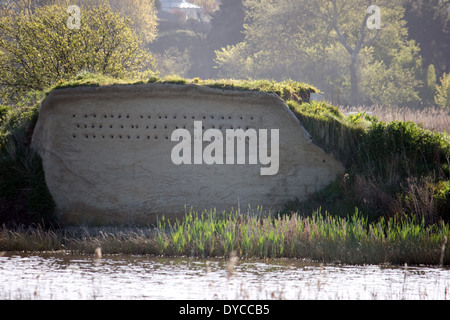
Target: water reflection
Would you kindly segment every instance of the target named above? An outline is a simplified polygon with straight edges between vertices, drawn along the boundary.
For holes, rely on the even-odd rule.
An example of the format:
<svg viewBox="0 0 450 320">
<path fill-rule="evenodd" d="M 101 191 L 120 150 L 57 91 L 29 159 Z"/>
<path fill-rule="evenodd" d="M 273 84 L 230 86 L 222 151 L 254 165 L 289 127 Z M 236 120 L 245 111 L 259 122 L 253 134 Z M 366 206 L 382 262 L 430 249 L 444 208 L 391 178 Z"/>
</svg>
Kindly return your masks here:
<svg viewBox="0 0 450 320">
<path fill-rule="evenodd" d="M 325 266 L 307 261 L 281 260 L 267 262 L 240 260 L 233 267 L 233 272 L 229 273 L 229 265 L 226 260 L 198 260 L 186 258 L 166 258 L 142 256 L 105 256 L 101 258 L 63 254 L 48 253 L 37 255 L 5 255 L 0 258 L 0 299 L 448 299 L 450 285 L 450 269 L 433 267 L 344 266 L 330 265 Z"/>
</svg>

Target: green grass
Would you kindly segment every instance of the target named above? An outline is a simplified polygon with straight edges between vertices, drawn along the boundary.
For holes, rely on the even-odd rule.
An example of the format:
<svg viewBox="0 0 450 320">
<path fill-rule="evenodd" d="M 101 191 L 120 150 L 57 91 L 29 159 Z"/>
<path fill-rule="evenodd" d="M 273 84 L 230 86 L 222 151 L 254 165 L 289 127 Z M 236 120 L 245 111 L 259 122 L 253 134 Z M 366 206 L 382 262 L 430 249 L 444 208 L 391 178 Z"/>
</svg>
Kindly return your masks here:
<svg viewBox="0 0 450 320">
<path fill-rule="evenodd" d="M 155 228 L 85 228 L 59 229 L 50 231 L 39 228 L 21 228 L 14 230 L 3 227 L 0 231 L 0 251 L 37 251 L 64 250 L 77 254 L 94 254 L 96 247 L 101 247 L 103 254 L 146 254 L 172 256 L 211 257 L 227 257 L 235 253 L 243 259 L 277 258 L 308 259 L 324 262 L 337 262 L 345 264 L 378 264 L 389 263 L 399 265 L 406 263 L 410 265 L 425 264 L 429 265 L 450 264 L 449 244 L 442 246 L 445 239 L 450 237 L 450 224 L 442 222 L 428 226 L 423 219 L 419 219 L 414 216 L 405 216 L 371 222 L 357 211 L 346 217 L 338 217 L 317 211 L 309 217 L 302 217 L 296 214 L 275 217 L 263 216 L 257 212 L 242 214 L 238 212 L 219 213 L 213 210 L 200 213 L 189 211 L 182 220 L 168 221 L 162 218 Z"/>
<path fill-rule="evenodd" d="M 385 263 L 404 264 L 438 264 L 440 260 L 442 241 L 450 236 L 449 224 L 443 223 L 426 226 L 424 219 L 420 220 L 414 217 L 393 218 L 388 220 L 384 219 L 371 223 L 356 210 L 351 216 L 339 217 L 317 211 L 310 217 L 302 217 L 297 214 L 274 217 L 264 217 L 258 214 L 240 214 L 236 212 L 220 214 L 213 210 L 200 214 L 193 212 L 186 214 L 185 219 L 174 223 L 160 222 L 157 228 L 161 254 L 176 255 L 191 255 L 205 257 L 228 256 L 234 251 L 242 258 L 306 258 L 326 262 L 340 262 L 348 264 L 376 264 Z M 449 263 L 450 254 L 447 252 L 444 258 L 445 263 Z"/>
<path fill-rule="evenodd" d="M 306 84 L 290 80 L 279 82 L 268 80 L 237 80 L 233 79 L 203 80 L 198 78 L 190 79 L 186 79 L 176 75 L 172 75 L 161 78 L 153 76 L 146 80 L 141 79 L 137 80 L 133 79 L 119 79 L 99 74 L 84 73 L 71 79 L 61 81 L 47 91 L 64 88 L 70 88 L 82 86 L 95 86 L 118 85 L 130 85 L 146 83 L 151 83 L 189 85 L 195 85 L 204 86 L 226 90 L 249 91 L 256 91 L 274 93 L 278 95 L 285 100 L 291 100 L 299 102 L 309 101 L 309 94 L 312 92 L 318 92 L 318 89 Z"/>
</svg>

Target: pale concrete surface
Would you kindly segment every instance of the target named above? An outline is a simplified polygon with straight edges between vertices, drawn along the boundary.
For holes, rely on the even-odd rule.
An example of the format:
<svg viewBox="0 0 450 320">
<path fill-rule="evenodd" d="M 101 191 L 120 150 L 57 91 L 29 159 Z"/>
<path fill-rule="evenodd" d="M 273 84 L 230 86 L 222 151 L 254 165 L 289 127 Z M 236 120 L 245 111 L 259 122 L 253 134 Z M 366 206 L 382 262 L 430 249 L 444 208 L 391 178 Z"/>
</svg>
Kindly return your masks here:
<svg viewBox="0 0 450 320">
<path fill-rule="evenodd" d="M 192 85 L 157 84 L 80 87 L 54 90 L 43 103 L 33 137 L 33 146 L 42 159 L 47 184 L 56 204 L 57 212 L 63 223 L 99 225 L 104 224 L 150 224 L 156 222 L 156 216 L 183 217 L 186 207 L 200 210 L 212 208 L 227 210 L 240 204 L 241 211 L 261 205 L 272 212 L 281 209 L 286 202 L 295 198 L 304 199 L 310 194 L 326 186 L 344 171 L 342 164 L 311 142 L 307 133 L 283 101 L 277 95 L 258 92 L 224 90 Z M 220 129 L 224 134 L 226 129 L 279 129 L 280 140 L 279 153 L 279 172 L 272 176 L 260 176 L 261 164 L 253 165 L 174 165 L 171 160 L 171 151 L 178 142 L 171 141 L 171 133 L 178 128 L 185 128 L 193 132 L 194 121 L 202 121 L 205 130 L 212 128 Z"/>
</svg>

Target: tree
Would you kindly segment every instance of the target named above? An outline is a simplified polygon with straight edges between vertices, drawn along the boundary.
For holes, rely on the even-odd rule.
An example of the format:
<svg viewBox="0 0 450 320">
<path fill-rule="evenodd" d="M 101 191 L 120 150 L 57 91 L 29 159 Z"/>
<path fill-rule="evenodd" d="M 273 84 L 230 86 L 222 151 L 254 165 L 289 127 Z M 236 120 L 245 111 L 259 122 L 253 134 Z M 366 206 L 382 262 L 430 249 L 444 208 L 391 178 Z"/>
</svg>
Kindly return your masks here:
<svg viewBox="0 0 450 320">
<path fill-rule="evenodd" d="M 3 99 L 16 99 L 29 90 L 41 90 L 52 85 L 59 80 L 71 77 L 84 70 L 119 77 L 132 77 L 145 70 L 150 70 L 154 67 L 152 55 L 142 49 L 139 37 L 129 26 L 129 22 L 119 14 L 112 12 L 109 7 L 103 6 L 82 10 L 82 21 L 80 29 L 68 29 L 66 20 L 71 16 L 67 12 L 67 7 L 63 5 L 51 5 L 38 8 L 32 16 L 22 12 L 12 16 L 4 17 L 0 20 L 0 92 Z"/>
<path fill-rule="evenodd" d="M 176 47 L 170 47 L 162 53 L 154 53 L 157 68 L 160 75 L 163 76 L 177 75 L 186 78 L 191 67 L 191 62 L 190 51 L 186 47 L 182 52 Z"/>
<path fill-rule="evenodd" d="M 322 19 L 330 29 L 333 29 L 336 34 L 337 38 L 340 43 L 346 50 L 350 56 L 350 64 L 349 68 L 350 72 L 351 94 L 351 102 L 354 106 L 359 104 L 359 90 L 358 67 L 358 61 L 361 51 L 365 48 L 371 46 L 374 41 L 379 35 L 381 29 L 376 27 L 376 34 L 369 37 L 367 27 L 368 19 L 372 12 L 368 10 L 360 23 L 359 28 L 352 23 L 350 24 L 350 28 L 346 28 L 348 24 L 340 24 L 338 20 L 348 17 L 349 15 L 357 17 L 361 12 L 361 8 L 364 8 L 364 4 L 369 8 L 372 4 L 371 0 L 354 3 L 347 1 L 330 0 L 332 1 L 322 1 L 317 7 L 308 9 L 307 12 L 316 18 Z M 348 32 L 349 36 L 343 35 Z"/>
<path fill-rule="evenodd" d="M 209 76 L 214 77 L 218 71 L 213 68 L 214 63 L 215 51 L 227 46 L 228 45 L 234 45 L 244 40 L 244 22 L 245 14 L 244 7 L 241 0 L 224 0 L 218 10 L 213 13 L 211 19 L 211 29 L 207 35 L 208 51 L 208 64 L 207 68 L 209 71 Z"/>
<path fill-rule="evenodd" d="M 7 0 L 2 2 L 0 5 L 0 14 L 1 16 L 5 16 L 13 14 L 15 12 L 27 12 L 25 13 L 30 14 L 34 11 L 35 7 L 35 0 Z"/>
<path fill-rule="evenodd" d="M 404 10 L 398 1 L 378 1 L 381 12 L 381 29 L 370 30 L 367 25 L 373 13 L 367 10 L 373 2 L 366 0 L 243 0 L 246 11 L 245 39 L 241 43 L 216 51 L 216 60 L 223 76 L 267 77 L 279 80 L 287 78 L 308 82 L 326 92 L 329 99 L 336 103 L 345 104 L 371 103 L 403 104 L 415 103 L 420 99 L 416 91 L 420 84 L 416 75 L 421 68 L 421 59 L 418 48 L 414 41 L 409 40 L 403 17 Z M 238 71 L 237 75 L 230 73 L 229 70 Z M 401 94 L 396 94 L 400 87 Z"/>
<path fill-rule="evenodd" d="M 436 89 L 436 80 L 437 80 L 435 68 L 433 64 L 430 64 L 427 69 L 426 78 L 426 85 L 424 89 L 425 89 L 424 98 L 427 102 L 431 101 L 434 97 L 434 96 Z"/>
<path fill-rule="evenodd" d="M 114 12 L 118 12 L 123 16 L 129 18 L 133 28 L 142 38 L 147 44 L 154 40 L 157 34 L 157 13 L 155 0 L 4 0 L 0 7 L 0 16 L 4 16 L 22 13 L 29 15 L 33 14 L 38 8 L 54 4 L 67 7 L 71 5 L 77 5 L 87 10 L 91 10 L 95 7 L 104 6 L 110 7 Z"/>
<path fill-rule="evenodd" d="M 450 74 L 444 74 L 440 80 L 441 84 L 441 85 L 436 87 L 436 91 L 435 102 L 438 106 L 445 109 L 450 108 Z"/>
<path fill-rule="evenodd" d="M 133 29 L 141 36 L 145 43 L 150 43 L 156 38 L 158 25 L 157 20 L 157 13 L 156 9 L 155 0 L 109 0 L 111 7 L 114 11 L 119 12 L 124 16 L 132 20 L 133 22 Z"/>
<path fill-rule="evenodd" d="M 450 57 L 449 53 L 450 33 L 450 2 L 447 0 L 404 0 L 405 16 L 410 38 L 415 40 L 419 44 L 425 65 L 433 64 L 436 69 L 436 76 L 440 77 L 445 73 L 450 73 Z"/>
</svg>

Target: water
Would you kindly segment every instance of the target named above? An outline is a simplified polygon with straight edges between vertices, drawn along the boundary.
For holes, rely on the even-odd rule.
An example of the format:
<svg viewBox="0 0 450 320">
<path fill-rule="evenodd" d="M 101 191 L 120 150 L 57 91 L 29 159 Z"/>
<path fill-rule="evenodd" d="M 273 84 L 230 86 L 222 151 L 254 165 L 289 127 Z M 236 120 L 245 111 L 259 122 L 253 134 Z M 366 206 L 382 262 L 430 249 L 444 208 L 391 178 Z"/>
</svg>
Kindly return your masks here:
<svg viewBox="0 0 450 320">
<path fill-rule="evenodd" d="M 78 256 L 63 254 L 48 253 L 36 255 L 5 255 L 0 258 L 0 299 L 57 299 L 61 300 L 98 299 L 209 299 L 324 299 L 328 300 L 343 299 L 427 299 L 431 300 L 448 299 L 450 294 L 450 269 L 435 267 L 414 267 L 325 265 L 306 261 L 288 260 L 264 261 L 241 260 L 231 267 L 226 260 L 201 260 L 186 258 L 168 258 L 141 256 L 107 256 L 97 260 L 91 256 Z"/>
</svg>

